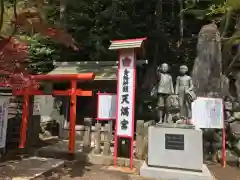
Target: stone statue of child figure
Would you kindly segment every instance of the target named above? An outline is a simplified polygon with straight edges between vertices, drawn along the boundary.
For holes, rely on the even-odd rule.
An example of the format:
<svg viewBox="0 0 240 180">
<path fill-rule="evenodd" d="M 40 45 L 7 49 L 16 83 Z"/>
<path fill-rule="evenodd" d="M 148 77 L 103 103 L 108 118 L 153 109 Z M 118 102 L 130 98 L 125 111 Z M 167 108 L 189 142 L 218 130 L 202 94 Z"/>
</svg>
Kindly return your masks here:
<svg viewBox="0 0 240 180">
<path fill-rule="evenodd" d="M 168 73 L 169 68 L 168 64 L 164 63 L 164 65 L 163 63 L 159 69 L 158 67 L 158 87 L 157 91 L 158 95 L 158 100 L 157 104 L 159 112 L 159 123 L 165 122 L 168 118 L 169 113 L 168 108 L 169 107 L 168 102 L 168 97 L 172 94 L 174 93 L 172 78 Z"/>
<path fill-rule="evenodd" d="M 181 67 L 180 65 L 180 73 L 181 75 L 177 77 L 176 82 L 175 94 L 177 94 L 179 98 L 180 114 L 181 117 L 190 118 L 191 114 L 191 104 L 187 99 L 186 95 L 191 93 L 192 92 L 194 87 L 192 82 L 192 78 L 186 74 L 188 72 L 188 68 L 186 65 L 182 65 Z"/>
</svg>

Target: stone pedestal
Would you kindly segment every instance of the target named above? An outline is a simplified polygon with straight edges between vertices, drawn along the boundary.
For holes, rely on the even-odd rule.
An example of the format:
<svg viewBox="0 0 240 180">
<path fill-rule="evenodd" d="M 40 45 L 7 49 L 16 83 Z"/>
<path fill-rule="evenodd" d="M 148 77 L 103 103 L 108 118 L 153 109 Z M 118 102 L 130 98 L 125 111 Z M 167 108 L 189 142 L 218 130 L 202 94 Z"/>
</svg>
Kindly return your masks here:
<svg viewBox="0 0 240 180">
<path fill-rule="evenodd" d="M 158 126 L 153 127 L 149 127 L 149 131 L 148 158 L 148 165 L 151 166 L 157 167 L 178 168 L 190 170 L 200 171 L 202 170 L 203 160 L 202 136 L 202 131 L 200 130 L 191 129 L 175 128 Z"/>
<path fill-rule="evenodd" d="M 215 179 L 211 174 L 209 170 L 206 165 L 203 164 L 202 168 L 202 172 L 198 172 L 182 170 L 165 168 L 151 167 L 146 164 L 146 162 L 145 161 L 140 170 L 140 175 L 143 177 L 149 178 L 153 178 L 165 180 L 215 180 Z"/>
<path fill-rule="evenodd" d="M 144 163 L 140 170 L 140 175 L 146 177 L 158 178 L 162 178 L 168 180 L 212 180 L 213 178 L 207 167 L 203 163 L 203 152 L 202 135 L 202 131 L 194 129 L 194 127 L 186 125 L 175 125 L 164 124 L 160 125 L 149 127 L 148 150 L 148 159 L 147 163 Z"/>
</svg>

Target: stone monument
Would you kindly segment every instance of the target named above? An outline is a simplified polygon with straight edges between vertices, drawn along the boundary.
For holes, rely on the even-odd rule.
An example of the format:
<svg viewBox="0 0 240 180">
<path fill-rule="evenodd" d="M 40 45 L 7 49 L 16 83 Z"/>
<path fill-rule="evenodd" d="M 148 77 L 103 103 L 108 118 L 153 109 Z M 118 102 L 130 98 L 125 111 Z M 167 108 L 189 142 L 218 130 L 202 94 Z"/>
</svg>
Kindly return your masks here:
<svg viewBox="0 0 240 180">
<path fill-rule="evenodd" d="M 168 107 L 169 107 L 168 103 L 168 99 L 171 94 L 174 94 L 174 92 L 172 78 L 168 73 L 169 68 L 168 64 L 164 63 L 163 63 L 159 69 L 158 67 L 158 89 L 157 87 L 158 100 L 157 105 L 159 114 L 159 123 L 166 122 L 167 118 L 168 120 L 169 111 Z"/>
<path fill-rule="evenodd" d="M 202 130 L 198 129 L 195 129 L 195 127 L 191 125 L 179 124 L 163 124 L 165 123 L 149 127 L 148 156 L 148 160 L 142 166 L 140 170 L 140 175 L 144 177 L 154 178 L 158 178 L 166 180 L 213 180 L 212 176 L 206 165 L 203 164 Z"/>
</svg>

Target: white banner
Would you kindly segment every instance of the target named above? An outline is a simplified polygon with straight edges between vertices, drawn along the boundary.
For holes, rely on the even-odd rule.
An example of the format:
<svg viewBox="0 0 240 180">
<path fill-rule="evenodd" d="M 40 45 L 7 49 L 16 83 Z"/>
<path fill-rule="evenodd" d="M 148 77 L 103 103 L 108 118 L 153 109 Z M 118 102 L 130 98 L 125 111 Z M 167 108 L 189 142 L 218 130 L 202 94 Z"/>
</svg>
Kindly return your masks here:
<svg viewBox="0 0 240 180">
<path fill-rule="evenodd" d="M 135 67 L 134 50 L 132 49 L 129 49 L 125 50 L 121 50 L 120 53 L 120 64 L 118 72 L 118 86 L 117 103 L 118 101 L 117 110 L 117 135 L 120 136 L 128 137 L 132 137 L 133 133 L 134 113 L 134 108 L 135 82 L 134 78 L 135 74 Z"/>
<path fill-rule="evenodd" d="M 98 102 L 97 119 L 100 120 L 108 120 L 115 119 L 116 117 L 116 95 L 114 94 L 98 94 Z"/>
<path fill-rule="evenodd" d="M 7 127 L 8 117 L 8 109 L 9 99 L 7 98 L 0 98 L 0 148 L 4 148 L 6 144 Z"/>
<path fill-rule="evenodd" d="M 197 128 L 211 128 L 222 129 L 224 126 L 223 104 L 223 100 L 219 98 L 204 98 L 198 97 L 192 104 L 192 122 L 196 127 Z"/>
</svg>

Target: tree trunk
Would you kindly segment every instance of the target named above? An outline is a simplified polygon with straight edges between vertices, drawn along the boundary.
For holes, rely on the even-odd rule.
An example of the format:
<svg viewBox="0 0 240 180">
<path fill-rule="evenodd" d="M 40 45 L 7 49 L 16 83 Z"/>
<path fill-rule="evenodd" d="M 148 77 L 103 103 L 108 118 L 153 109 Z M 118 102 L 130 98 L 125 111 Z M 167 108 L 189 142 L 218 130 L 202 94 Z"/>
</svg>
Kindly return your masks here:
<svg viewBox="0 0 240 180">
<path fill-rule="evenodd" d="M 65 28 L 66 24 L 66 5 L 67 1 L 65 0 L 60 0 L 60 23 L 61 25 L 65 30 L 66 26 Z"/>
<path fill-rule="evenodd" d="M 182 12 L 184 7 L 183 6 L 183 2 L 184 4 L 183 0 L 179 0 L 180 6 L 180 42 L 182 43 L 184 31 L 184 16 L 183 12 Z"/>
<path fill-rule="evenodd" d="M 234 77 L 236 81 L 235 82 L 236 90 L 238 101 L 239 103 L 240 101 L 240 71 L 238 70 L 240 62 L 240 46 L 238 47 L 238 51 L 236 55 L 237 56 L 235 56 L 233 61 L 234 61 L 236 62 L 232 62 L 232 67 L 229 68 L 233 69 L 229 71 L 236 71 L 234 72 L 233 73 Z"/>
<path fill-rule="evenodd" d="M 240 73 L 239 69 L 240 65 L 240 46 L 238 45 L 237 51 L 235 55 L 232 59 L 230 63 L 228 64 L 227 62 L 226 66 L 227 64 L 226 74 L 229 75 L 227 74 L 231 74 L 233 75 L 235 80 L 236 80 L 235 83 L 237 97 L 239 102 L 240 102 Z M 235 27 L 236 28 L 235 33 L 239 31 L 240 31 L 240 16 L 238 16 L 237 21 Z"/>
<path fill-rule="evenodd" d="M 152 88 L 156 81 L 156 71 L 158 64 L 159 50 L 159 46 L 160 40 L 156 40 L 155 42 L 154 51 L 154 58 L 152 64 L 148 66 L 147 71 L 145 76 L 144 81 L 142 88 L 149 90 Z M 156 4 L 155 11 L 155 18 L 156 32 L 158 33 L 162 33 L 158 31 L 161 31 L 160 23 L 162 18 L 162 0 L 158 0 Z"/>
<path fill-rule="evenodd" d="M 1 30 L 3 25 L 4 15 L 4 9 L 5 11 L 4 6 L 4 0 L 0 0 L 0 9 L 1 7 L 0 12 L 0 32 Z"/>
</svg>

